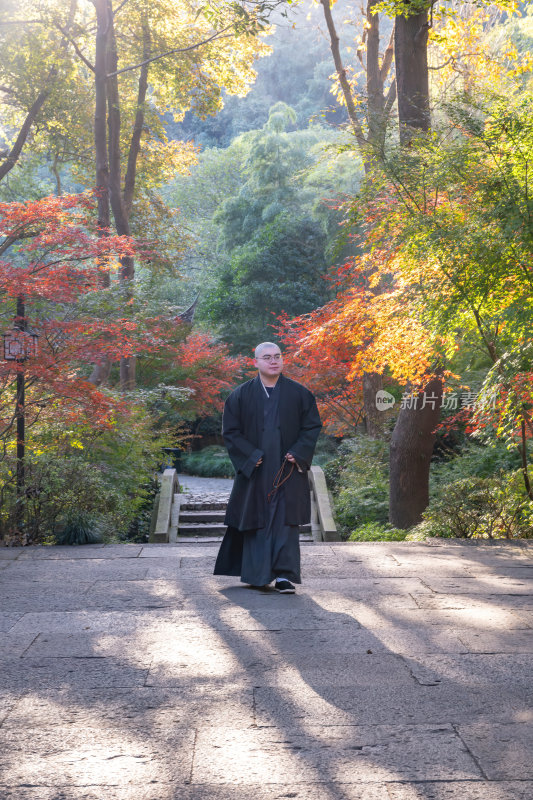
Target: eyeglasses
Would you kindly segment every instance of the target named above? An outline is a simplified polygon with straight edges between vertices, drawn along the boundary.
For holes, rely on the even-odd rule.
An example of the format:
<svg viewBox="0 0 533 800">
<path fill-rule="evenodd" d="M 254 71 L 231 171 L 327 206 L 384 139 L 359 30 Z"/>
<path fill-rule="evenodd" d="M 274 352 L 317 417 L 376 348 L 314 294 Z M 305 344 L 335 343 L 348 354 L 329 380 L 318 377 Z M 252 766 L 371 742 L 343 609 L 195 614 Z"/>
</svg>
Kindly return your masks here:
<svg viewBox="0 0 533 800">
<path fill-rule="evenodd" d="M 279 354 L 274 354 L 276 355 L 268 355 L 259 357 L 259 358 L 268 362 L 276 362 L 281 360 L 283 355 Z"/>
</svg>

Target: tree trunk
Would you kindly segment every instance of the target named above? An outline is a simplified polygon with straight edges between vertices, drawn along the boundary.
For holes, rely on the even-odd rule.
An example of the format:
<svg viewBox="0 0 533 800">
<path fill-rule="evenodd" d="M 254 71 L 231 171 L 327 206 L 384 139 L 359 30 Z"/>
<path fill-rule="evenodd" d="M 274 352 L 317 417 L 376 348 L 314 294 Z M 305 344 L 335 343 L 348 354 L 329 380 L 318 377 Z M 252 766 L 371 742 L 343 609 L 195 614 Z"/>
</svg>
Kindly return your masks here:
<svg viewBox="0 0 533 800">
<path fill-rule="evenodd" d="M 340 40 L 338 35 L 336 29 L 331 11 L 331 0 L 320 0 L 323 9 L 328 31 L 333 59 L 336 70 L 345 101 L 348 115 L 357 141 L 366 171 L 366 164 L 367 142 L 357 112 L 357 108 L 342 60 L 340 50 Z"/>
<path fill-rule="evenodd" d="M 109 187 L 110 191 L 110 201 L 117 233 L 126 236 L 130 235 L 129 221 L 124 206 L 121 189 L 121 156 L 120 143 L 121 125 L 120 102 L 118 83 L 118 76 L 111 73 L 116 73 L 118 66 L 118 59 L 111 3 L 107 0 L 109 25 L 107 51 L 107 102 L 108 124 L 108 151 L 110 175 Z"/>
<path fill-rule="evenodd" d="M 382 389 L 383 383 L 381 374 L 374 372 L 363 374 L 363 403 L 365 415 L 366 434 L 372 438 L 380 438 L 383 434 L 383 412 L 379 410 L 376 404 L 376 395 L 378 391 Z"/>
<path fill-rule="evenodd" d="M 430 115 L 428 65 L 427 61 L 428 19 L 427 11 L 407 17 L 397 16 L 395 22 L 395 37 L 394 42 L 400 138 L 401 144 L 408 144 L 416 131 L 428 132 L 430 128 Z"/>
<path fill-rule="evenodd" d="M 393 45 L 391 40 L 385 52 L 382 60 L 380 60 L 380 18 L 378 13 L 372 13 L 377 0 L 368 0 L 366 14 L 366 78 L 368 137 L 370 145 L 375 156 L 382 160 L 387 120 L 390 110 L 386 108 L 386 97 L 384 91 L 384 83 L 390 69 L 392 60 Z"/>
<path fill-rule="evenodd" d="M 95 47 L 95 101 L 94 132 L 96 171 L 97 211 L 98 215 L 97 228 L 99 237 L 109 236 L 110 224 L 109 179 L 109 167 L 107 145 L 106 112 L 107 104 L 107 53 L 108 17 L 106 0 L 93 0 L 96 9 L 97 25 Z M 108 359 L 104 358 L 94 365 L 90 380 L 95 385 L 99 385 L 106 381 L 109 375 L 111 365 Z M 110 276 L 107 264 L 100 264 L 102 284 L 104 288 L 110 287 Z"/>
<path fill-rule="evenodd" d="M 433 433 L 439 421 L 442 392 L 442 380 L 436 376 L 416 398 L 414 402 L 401 409 L 392 436 L 390 451 L 390 521 L 396 527 L 404 529 L 419 523 L 429 502 L 429 472 L 435 437 Z M 394 40 L 400 139 L 401 145 L 409 145 L 415 132 L 428 132 L 430 128 L 428 64 L 427 59 L 428 17 L 426 11 L 409 17 L 397 16 L 395 22 L 395 36 Z M 427 401 L 435 396 L 439 399 L 434 402 Z"/>
<path fill-rule="evenodd" d="M 435 377 L 426 386 L 424 391 L 407 399 L 405 407 L 401 409 L 393 432 L 390 449 L 390 498 L 389 518 L 392 526 L 406 530 L 422 521 L 422 514 L 429 502 L 429 477 L 430 465 L 435 439 L 434 431 L 439 422 L 443 388 L 441 377 Z"/>
<path fill-rule="evenodd" d="M 121 129 L 120 100 L 117 71 L 118 67 L 118 58 L 111 0 L 107 0 L 109 24 L 107 59 L 108 139 L 108 147 L 110 171 L 110 199 L 116 230 L 119 235 L 127 236 L 131 235 L 128 215 L 122 194 L 121 177 L 121 161 L 120 138 Z M 135 356 L 120 359 L 120 386 L 123 391 L 134 389 L 136 380 L 135 374 L 136 362 Z M 123 256 L 121 260 L 120 277 L 123 285 L 126 302 L 133 297 L 134 259 L 129 256 Z"/>
<path fill-rule="evenodd" d="M 127 167 L 124 184 L 124 206 L 129 220 L 131 214 L 135 187 L 137 163 L 141 147 L 141 138 L 144 127 L 145 117 L 145 106 L 148 83 L 149 64 L 145 62 L 140 69 L 136 113 L 128 155 Z M 145 15 L 142 20 L 143 42 L 143 61 L 148 62 L 151 55 L 151 38 L 149 24 Z"/>
<path fill-rule="evenodd" d="M 98 218 L 98 232 L 100 236 L 108 236 L 110 227 L 109 180 L 109 166 L 107 148 L 106 116 L 107 112 L 107 62 L 107 10 L 105 0 L 94 0 L 97 16 L 97 27 L 95 49 L 95 100 L 94 133 L 96 169 L 96 183 Z M 108 287 L 110 283 L 109 271 L 105 270 L 103 274 L 103 285 Z"/>
</svg>

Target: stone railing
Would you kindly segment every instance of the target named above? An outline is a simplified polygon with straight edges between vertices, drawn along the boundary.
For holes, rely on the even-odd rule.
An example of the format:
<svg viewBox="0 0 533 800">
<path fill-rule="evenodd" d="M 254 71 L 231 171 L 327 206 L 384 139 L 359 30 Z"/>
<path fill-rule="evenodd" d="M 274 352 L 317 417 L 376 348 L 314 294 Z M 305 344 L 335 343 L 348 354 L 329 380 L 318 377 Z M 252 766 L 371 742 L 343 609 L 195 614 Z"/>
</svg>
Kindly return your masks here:
<svg viewBox="0 0 533 800">
<path fill-rule="evenodd" d="M 169 542 L 169 534 L 171 523 L 172 508 L 175 494 L 179 492 L 178 472 L 174 469 L 169 468 L 157 477 L 160 484 L 160 491 L 156 498 L 152 518 L 152 522 L 149 540 L 155 543 L 162 542 L 160 543 Z"/>
<path fill-rule="evenodd" d="M 158 478 L 160 485 L 160 491 L 156 498 L 153 511 L 151 528 L 149 541 L 155 543 L 166 543 L 170 541 L 176 541 L 179 509 L 176 504 L 179 499 L 175 497 L 180 491 L 177 470 L 168 467 Z M 311 498 L 311 530 L 314 541 L 318 542 L 339 541 L 340 539 L 333 517 L 323 470 L 318 466 L 312 466 L 308 473 Z"/>
<path fill-rule="evenodd" d="M 314 541 L 320 542 L 335 541 L 341 541 L 334 521 L 324 473 L 321 467 L 317 466 L 312 466 L 308 472 L 311 495 L 311 529 Z"/>
</svg>

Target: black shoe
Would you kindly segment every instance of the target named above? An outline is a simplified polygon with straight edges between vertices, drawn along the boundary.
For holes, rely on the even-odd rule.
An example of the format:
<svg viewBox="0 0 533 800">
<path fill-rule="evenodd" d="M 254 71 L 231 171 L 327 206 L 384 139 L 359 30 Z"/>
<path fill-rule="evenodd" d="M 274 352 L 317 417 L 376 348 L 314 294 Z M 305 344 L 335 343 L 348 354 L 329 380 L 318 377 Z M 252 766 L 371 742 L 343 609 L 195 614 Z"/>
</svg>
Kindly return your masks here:
<svg viewBox="0 0 533 800">
<path fill-rule="evenodd" d="M 286 579 L 281 580 L 276 580 L 274 585 L 274 589 L 278 592 L 283 593 L 295 593 L 295 586 L 291 582 Z"/>
</svg>

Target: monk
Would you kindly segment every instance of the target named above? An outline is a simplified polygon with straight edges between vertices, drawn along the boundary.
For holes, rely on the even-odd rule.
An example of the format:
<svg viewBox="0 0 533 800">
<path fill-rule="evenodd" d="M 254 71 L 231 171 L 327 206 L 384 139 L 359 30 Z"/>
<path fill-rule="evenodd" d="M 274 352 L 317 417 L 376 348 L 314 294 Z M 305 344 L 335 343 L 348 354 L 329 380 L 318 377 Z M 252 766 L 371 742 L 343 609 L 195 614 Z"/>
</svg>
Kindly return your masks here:
<svg viewBox="0 0 533 800">
<path fill-rule="evenodd" d="M 321 423 L 314 396 L 307 388 L 283 375 L 283 359 L 279 346 L 270 342 L 263 342 L 256 347 L 254 364 L 258 370 L 258 376 L 234 389 L 226 401 L 223 416 L 223 437 L 236 474 L 225 518 L 227 529 L 218 554 L 214 574 L 239 576 L 242 582 L 258 587 L 266 586 L 274 580 L 274 588 L 281 593 L 295 593 L 295 584 L 301 584 L 299 526 L 310 522 L 310 493 L 307 475 L 321 428 Z"/>
</svg>

